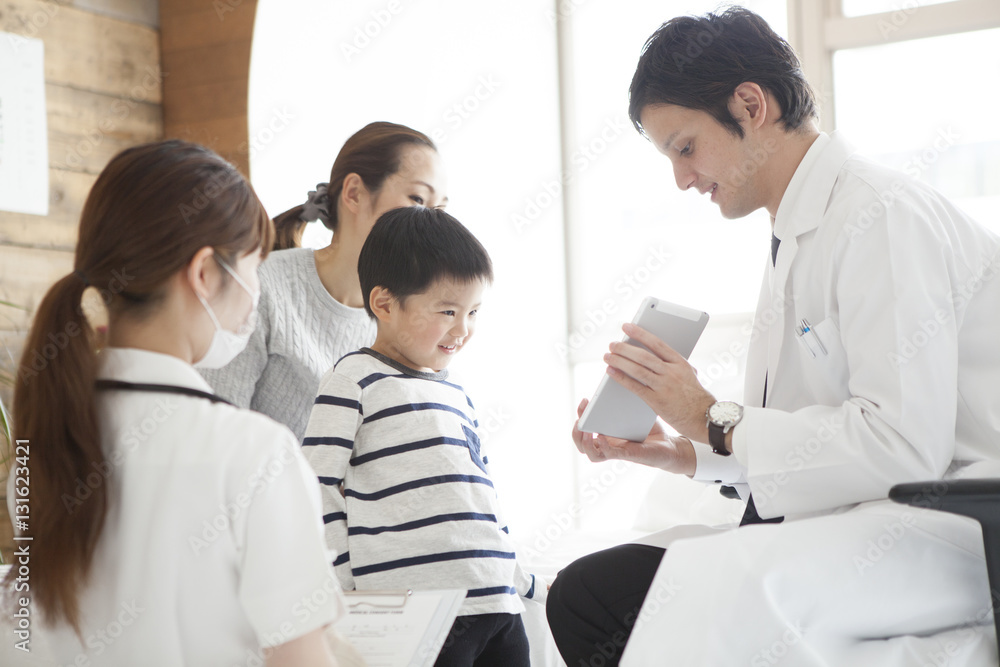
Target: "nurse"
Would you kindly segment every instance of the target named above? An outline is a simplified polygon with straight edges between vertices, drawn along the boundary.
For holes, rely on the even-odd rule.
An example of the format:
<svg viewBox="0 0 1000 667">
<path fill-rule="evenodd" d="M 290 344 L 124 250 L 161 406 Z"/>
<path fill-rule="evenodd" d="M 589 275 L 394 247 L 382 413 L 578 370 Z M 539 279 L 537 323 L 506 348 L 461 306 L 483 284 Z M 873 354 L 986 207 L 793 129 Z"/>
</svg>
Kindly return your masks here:
<svg viewBox="0 0 1000 667">
<path fill-rule="evenodd" d="M 593 460 L 625 458 L 705 481 L 734 484 L 748 502 L 742 526 L 672 543 L 667 549 L 631 544 L 588 556 L 561 571 L 548 596 L 547 613 L 559 649 L 569 665 L 662 664 L 693 665 L 899 665 L 996 663 L 990 600 L 979 527 L 970 519 L 889 503 L 888 489 L 901 482 L 996 475 L 1000 458 L 1000 346 L 995 345 L 1000 323 L 1000 240 L 928 186 L 857 156 L 844 137 L 817 131 L 815 101 L 792 49 L 757 15 L 738 6 L 717 15 L 675 18 L 661 26 L 646 44 L 631 84 L 629 113 L 636 127 L 671 163 L 677 187 L 707 194 L 725 218 L 740 218 L 762 207 L 770 213 L 773 232 L 748 349 L 744 405 L 718 399 L 701 386 L 691 366 L 669 346 L 628 324 L 624 331 L 650 349 L 612 342 L 606 359 L 611 377 L 644 399 L 679 435 L 669 435 L 659 423 L 642 444 L 572 431 L 577 447 Z"/>
<path fill-rule="evenodd" d="M 13 488 L 30 490 L 10 513 L 20 519 L 28 572 L 20 582 L 17 567 L 4 580 L 6 603 L 30 596 L 32 654 L 48 652 L 54 664 L 151 665 L 334 665 L 323 631 L 344 612 L 338 586 L 325 550 L 318 485 L 291 431 L 265 416 L 237 408 L 218 398 L 194 368 L 222 367 L 243 348 L 254 326 L 259 288 L 255 270 L 273 243 L 273 226 L 248 182 L 228 163 L 204 147 L 175 140 L 132 147 L 113 158 L 95 182 L 82 213 L 73 271 L 54 284 L 38 307 L 16 381 L 13 424 L 19 448 L 11 477 Z M 86 288 L 98 289 L 109 309 L 107 347 L 95 352 L 95 335 L 80 306 Z"/>
<path fill-rule="evenodd" d="M 259 322 L 244 352 L 222 370 L 204 371 L 203 375 L 219 394 L 238 406 L 258 411 L 287 426 L 301 441 L 322 376 L 345 354 L 373 343 L 376 329 L 366 313 L 357 270 L 359 252 L 375 220 L 385 211 L 404 206 L 444 207 L 448 201 L 442 166 L 435 145 L 427 136 L 406 126 L 385 122 L 369 123 L 346 141 L 332 166 L 329 183 L 323 183 L 310 193 L 306 202 L 276 217 L 277 249 L 262 266 L 259 273 L 261 289 Z M 319 250 L 297 247 L 305 223 L 319 219 L 334 232 L 330 246 Z"/>
</svg>

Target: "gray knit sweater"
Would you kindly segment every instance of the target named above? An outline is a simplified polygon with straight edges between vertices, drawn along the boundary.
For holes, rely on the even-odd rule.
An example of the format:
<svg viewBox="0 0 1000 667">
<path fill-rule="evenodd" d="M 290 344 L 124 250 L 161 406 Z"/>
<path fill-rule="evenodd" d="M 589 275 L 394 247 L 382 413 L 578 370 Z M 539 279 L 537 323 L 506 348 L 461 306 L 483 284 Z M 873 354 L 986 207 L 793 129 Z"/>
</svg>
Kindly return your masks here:
<svg viewBox="0 0 1000 667">
<path fill-rule="evenodd" d="M 258 272 L 261 288 L 258 323 L 246 349 L 226 367 L 216 370 L 201 370 L 202 375 L 220 396 L 239 406 L 260 412 L 289 427 L 300 441 L 303 437 L 321 378 L 343 355 L 374 343 L 376 330 L 364 309 L 347 307 L 335 300 L 325 288 L 319 278 L 312 249 L 298 248 L 271 253 Z"/>
</svg>

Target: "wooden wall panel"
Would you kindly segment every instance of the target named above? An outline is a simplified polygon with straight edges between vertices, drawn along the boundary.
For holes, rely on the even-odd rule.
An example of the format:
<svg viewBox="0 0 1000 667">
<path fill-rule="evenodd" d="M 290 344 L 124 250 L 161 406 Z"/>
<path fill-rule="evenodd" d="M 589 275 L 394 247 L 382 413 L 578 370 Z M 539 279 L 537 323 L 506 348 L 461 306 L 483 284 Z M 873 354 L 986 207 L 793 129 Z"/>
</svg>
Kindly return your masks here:
<svg viewBox="0 0 1000 667">
<path fill-rule="evenodd" d="M 154 29 L 99 15 L 61 3 L 39 0 L 0 0 L 0 31 L 42 39 L 45 43 L 45 74 L 47 83 L 55 84 L 113 95 L 123 98 L 134 98 L 158 104 L 161 100 L 158 32 Z"/>
<path fill-rule="evenodd" d="M 249 176 L 247 105 L 250 55 L 257 0 L 160 0 L 162 66 L 165 74 L 164 83 L 163 115 L 165 135 L 199 142 L 215 150 Z"/>
<path fill-rule="evenodd" d="M 85 199 L 97 175 L 115 153 L 129 146 L 159 138 L 163 136 L 162 95 L 157 1 L 147 0 L 0 0 L 0 31 L 43 40 L 44 48 L 50 172 L 50 212 L 46 217 L 0 211 L 0 299 L 29 307 L 27 312 L 0 305 L 0 369 L 11 371 L 19 358 L 34 309 L 54 281 L 72 270 L 79 218 Z M 9 557 L 11 545 L 8 534 L 0 530 L 0 549 Z M 10 388 L 0 384 L 0 395 L 9 406 Z M 0 509 L 0 526 L 5 526 L 5 503 Z M 6 470 L 0 465 L 0 485 Z"/>
<path fill-rule="evenodd" d="M 162 134 L 162 106 L 158 104 L 49 84 L 46 88 L 50 166 L 57 169 L 98 174 L 114 155 L 130 146 L 158 139 Z"/>
<path fill-rule="evenodd" d="M 28 214 L 0 212 L 0 248 L 7 245 L 29 248 L 43 248 L 71 252 L 75 249 L 80 214 L 89 191 L 97 176 L 86 172 L 60 169 L 50 169 L 50 207 L 48 216 L 37 216 Z M 0 292 L 4 286 L 0 283 Z"/>
<path fill-rule="evenodd" d="M 80 212 L 94 178 L 113 155 L 128 146 L 162 137 L 162 93 L 158 30 L 149 26 L 96 13 L 101 6 L 118 15 L 148 15 L 156 0 L 115 0 L 80 2 L 91 8 L 76 7 L 74 2 L 43 0 L 0 0 L 0 30 L 44 41 L 50 170 L 50 215 L 44 216 L 0 212 L 0 251 L 5 265 L 15 263 L 18 252 L 33 257 L 32 250 L 60 251 L 66 255 L 63 264 L 71 266 Z M 0 294 L 17 294 L 33 303 L 47 285 L 39 284 L 35 278 L 10 272 L 6 266 L 0 271 Z M 0 317 L 0 331 L 11 331 L 10 324 Z"/>
<path fill-rule="evenodd" d="M 77 8 L 87 10 L 101 15 L 108 16 L 158 29 L 159 25 L 159 12 L 157 0 L 73 0 L 71 4 Z"/>
</svg>

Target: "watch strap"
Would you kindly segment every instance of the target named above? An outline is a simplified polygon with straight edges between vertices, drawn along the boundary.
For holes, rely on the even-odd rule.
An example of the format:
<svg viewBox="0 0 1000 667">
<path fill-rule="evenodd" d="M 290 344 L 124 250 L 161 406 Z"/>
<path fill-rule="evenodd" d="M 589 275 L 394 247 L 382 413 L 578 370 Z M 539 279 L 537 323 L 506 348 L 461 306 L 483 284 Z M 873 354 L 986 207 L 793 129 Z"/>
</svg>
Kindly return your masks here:
<svg viewBox="0 0 1000 667">
<path fill-rule="evenodd" d="M 709 441 L 714 453 L 723 456 L 729 456 L 732 452 L 727 449 L 725 445 L 725 441 L 726 429 L 722 426 L 711 421 L 709 421 L 708 425 Z"/>
</svg>

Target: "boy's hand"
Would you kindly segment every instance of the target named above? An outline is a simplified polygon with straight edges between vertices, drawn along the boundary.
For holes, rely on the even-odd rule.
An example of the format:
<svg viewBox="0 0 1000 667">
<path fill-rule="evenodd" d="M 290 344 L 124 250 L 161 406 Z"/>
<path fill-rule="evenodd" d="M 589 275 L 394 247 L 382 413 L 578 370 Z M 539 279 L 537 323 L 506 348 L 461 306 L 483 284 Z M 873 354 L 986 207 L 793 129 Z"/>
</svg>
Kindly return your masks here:
<svg viewBox="0 0 1000 667">
<path fill-rule="evenodd" d="M 691 441 L 682 436 L 672 436 L 667 434 L 661 421 L 657 420 L 646 439 L 642 443 L 579 431 L 578 421 L 573 425 L 572 436 L 578 450 L 593 461 L 601 461 L 619 459 L 659 468 L 674 473 L 693 476 L 696 465 L 695 453 Z M 588 403 L 587 399 L 583 399 L 578 407 L 578 418 L 582 415 Z"/>
</svg>

